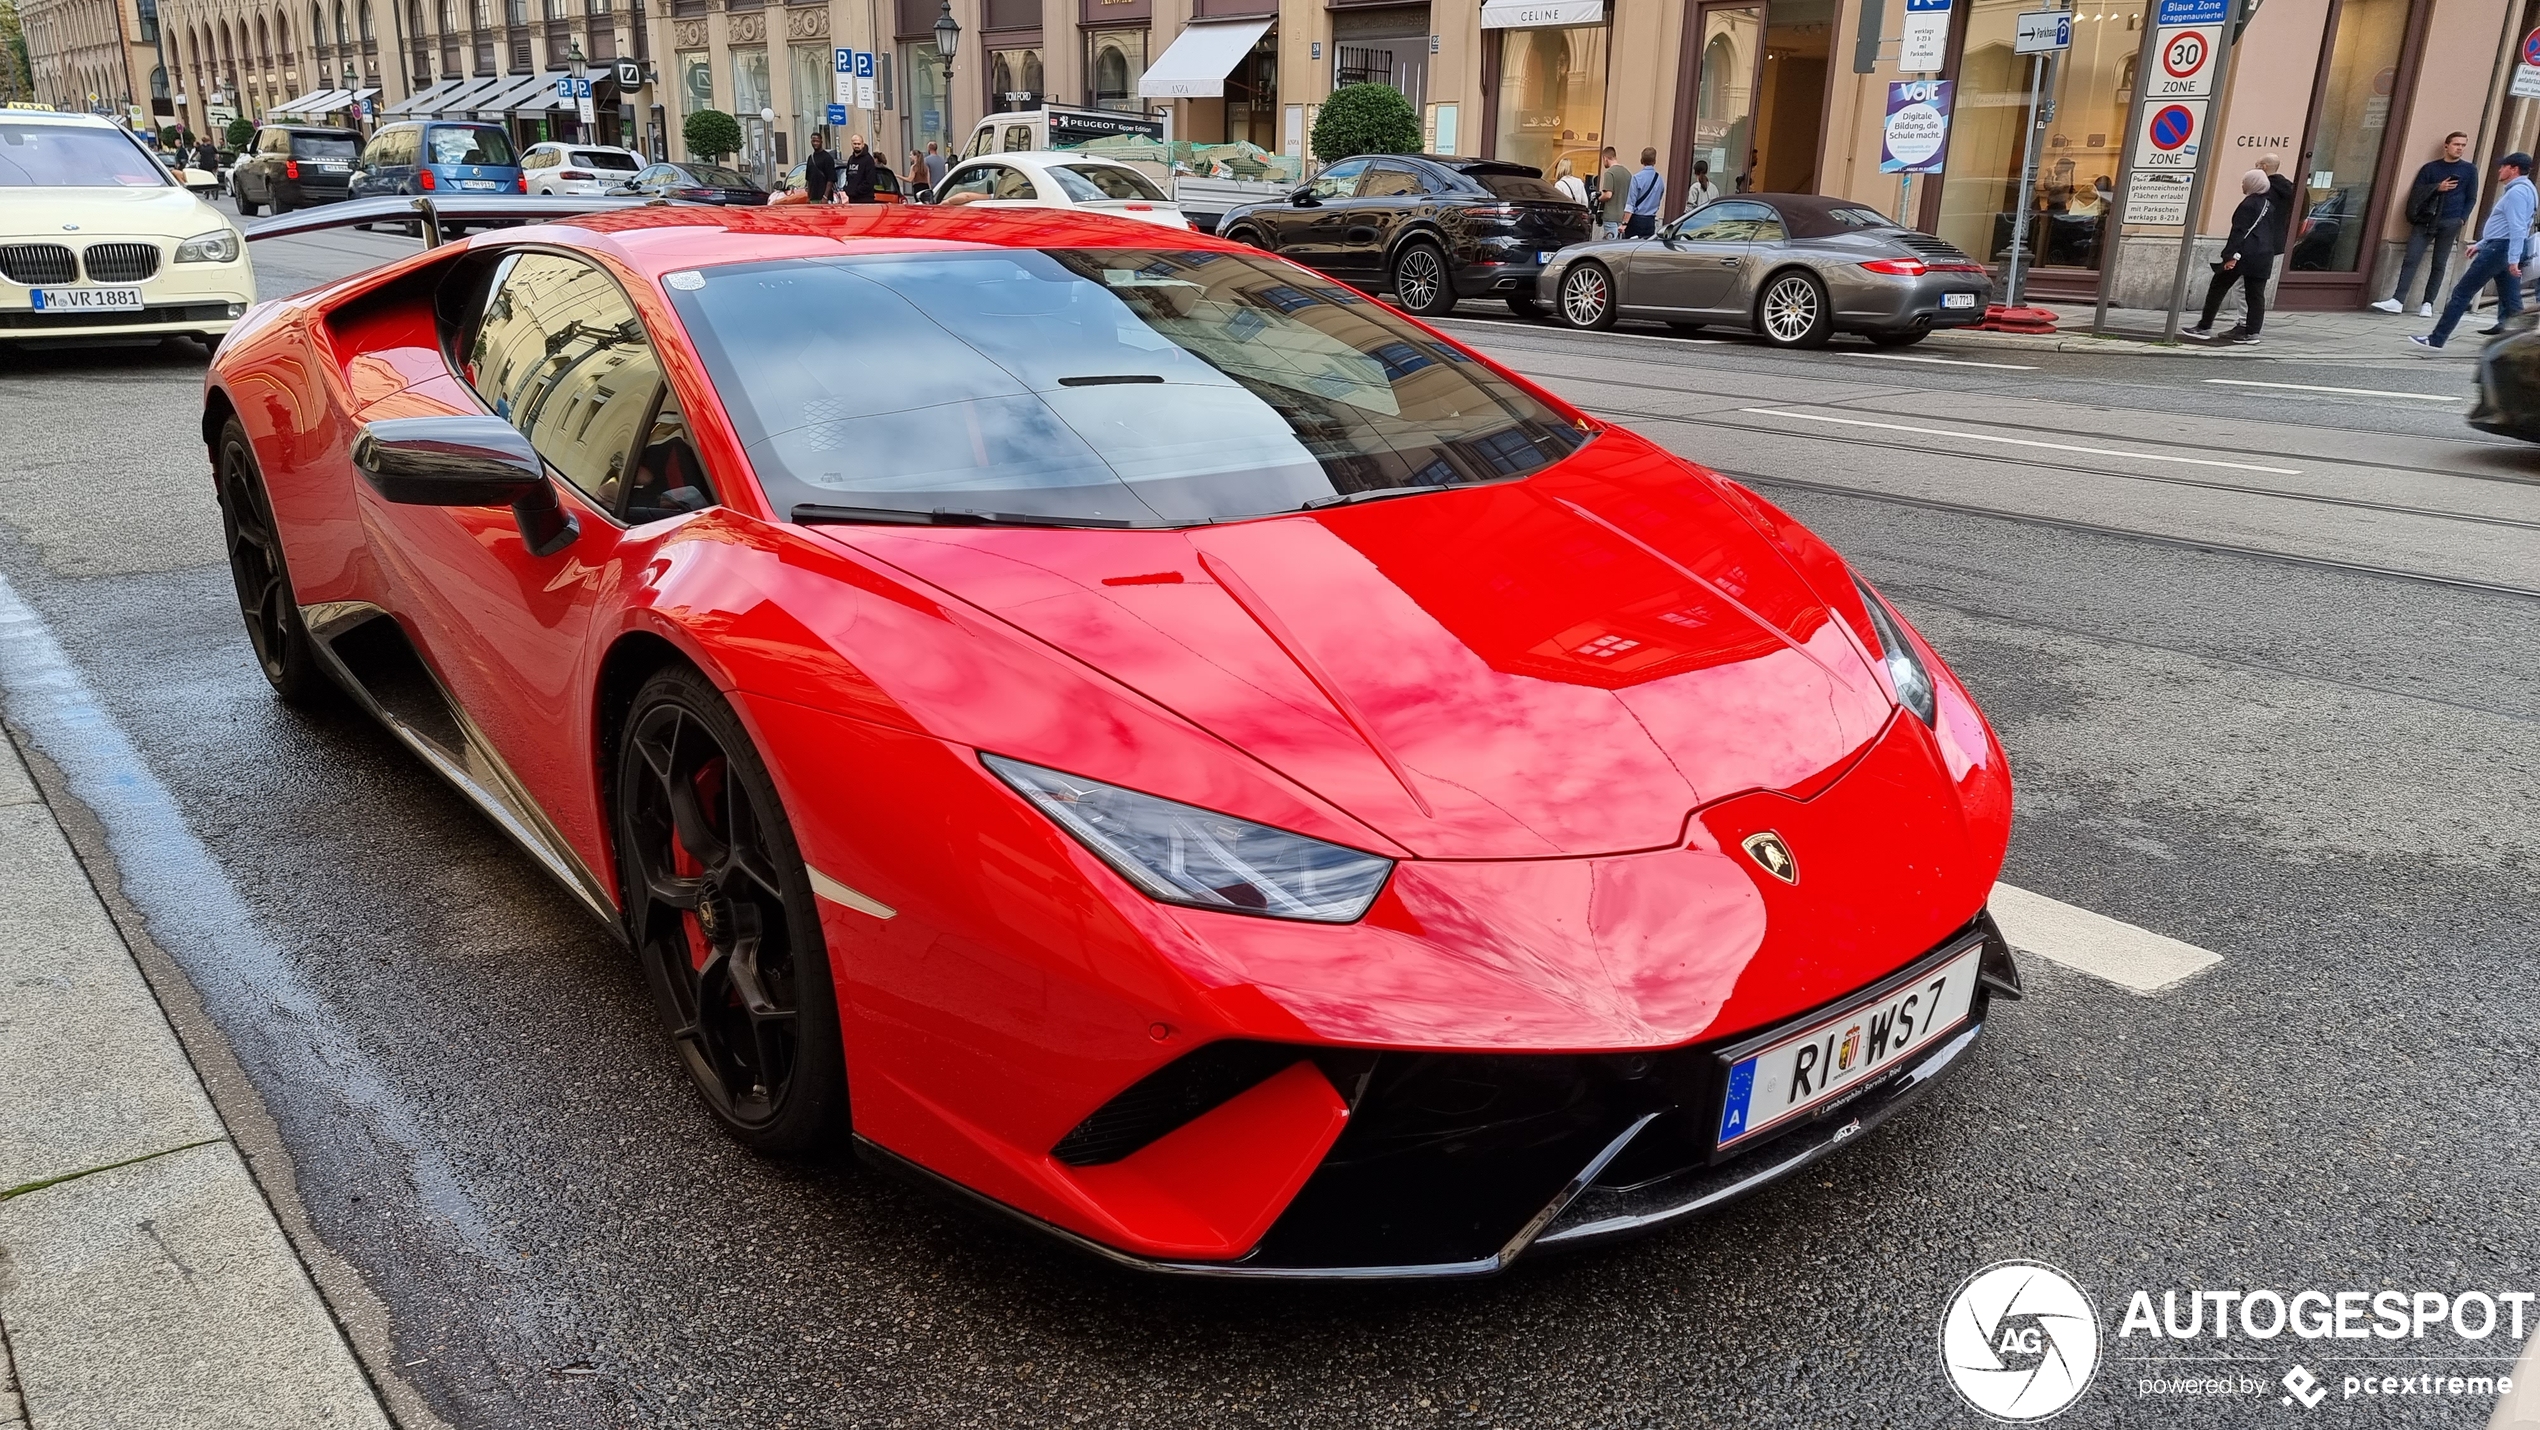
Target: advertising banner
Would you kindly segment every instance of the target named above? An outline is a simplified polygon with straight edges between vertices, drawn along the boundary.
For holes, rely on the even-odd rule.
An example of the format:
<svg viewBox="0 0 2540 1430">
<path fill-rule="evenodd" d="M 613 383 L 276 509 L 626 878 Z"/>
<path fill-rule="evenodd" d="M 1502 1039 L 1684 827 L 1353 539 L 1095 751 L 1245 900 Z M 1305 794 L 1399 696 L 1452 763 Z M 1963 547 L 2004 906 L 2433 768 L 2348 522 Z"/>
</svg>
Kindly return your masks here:
<svg viewBox="0 0 2540 1430">
<path fill-rule="evenodd" d="M 1880 172 L 1885 173 L 1925 174 L 1941 172 L 1945 153 L 1954 82 L 1946 80 L 1891 81 L 1884 125 Z"/>
</svg>

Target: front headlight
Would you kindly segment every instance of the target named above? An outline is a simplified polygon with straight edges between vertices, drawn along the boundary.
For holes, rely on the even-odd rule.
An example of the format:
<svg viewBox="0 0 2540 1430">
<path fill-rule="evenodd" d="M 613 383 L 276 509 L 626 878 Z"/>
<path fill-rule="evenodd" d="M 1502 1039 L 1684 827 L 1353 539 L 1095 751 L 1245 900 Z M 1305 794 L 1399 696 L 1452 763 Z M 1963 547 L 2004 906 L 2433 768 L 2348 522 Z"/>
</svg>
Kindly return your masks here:
<svg viewBox="0 0 2540 1430">
<path fill-rule="evenodd" d="M 1856 576 L 1856 585 L 1868 610 L 1869 618 L 1882 648 L 1881 657 L 1900 701 L 1930 726 L 1936 726 L 1936 688 L 1930 675 L 1903 629 L 1902 624 L 1874 590 Z"/>
<path fill-rule="evenodd" d="M 1359 919 L 1382 888 L 1393 860 L 1203 809 L 982 752 L 987 767 L 1128 880 L 1159 902 L 1317 922 L 1346 923 Z"/>
<path fill-rule="evenodd" d="M 223 228 L 187 239 L 177 247 L 174 261 L 179 263 L 200 262 L 223 263 L 233 261 L 239 256 L 241 249 L 240 237 L 234 229 Z"/>
</svg>

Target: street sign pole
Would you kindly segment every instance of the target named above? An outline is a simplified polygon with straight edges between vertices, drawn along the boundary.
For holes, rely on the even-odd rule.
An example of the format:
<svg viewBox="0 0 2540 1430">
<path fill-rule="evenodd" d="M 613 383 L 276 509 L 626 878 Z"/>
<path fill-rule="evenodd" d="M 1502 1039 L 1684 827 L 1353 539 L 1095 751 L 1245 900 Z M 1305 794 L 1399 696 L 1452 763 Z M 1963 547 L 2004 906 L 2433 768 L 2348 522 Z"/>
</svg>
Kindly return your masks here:
<svg viewBox="0 0 2540 1430">
<path fill-rule="evenodd" d="M 2019 307 L 2023 264 L 2027 242 L 2036 168 L 2037 115 L 2044 61 L 2041 55 L 2030 55 L 2031 83 L 2026 112 L 2021 180 L 2012 238 L 2012 245 L 2005 300 L 2006 306 Z"/>
<path fill-rule="evenodd" d="M 2176 342 L 2196 249 L 2197 230 L 2216 163 L 2217 144 L 2213 142 L 2213 128 L 2198 136 L 2199 149 L 2189 193 L 2187 221 L 2183 229 L 2163 329 L 2164 342 Z M 2217 35 L 2213 57 L 2207 61 L 2215 77 L 2209 92 L 2215 97 L 2207 107 L 2207 117 L 2199 123 L 2212 126 L 2227 85 L 2228 69 L 2235 47 L 2231 27 L 2225 25 Z"/>
<path fill-rule="evenodd" d="M 2179 247 L 2158 341 L 2176 341 L 2209 177 L 2217 161 L 2214 131 L 2236 29 L 2232 19 L 2255 10 L 2254 0 L 2156 0 L 2138 57 L 2138 76 L 2108 229 L 2114 243 L 2103 245 L 2098 292 L 2091 329 L 2094 335 L 2152 339 L 2150 332 L 2111 328 L 2106 319 L 2125 252 L 2127 228 L 2177 229 Z"/>
</svg>

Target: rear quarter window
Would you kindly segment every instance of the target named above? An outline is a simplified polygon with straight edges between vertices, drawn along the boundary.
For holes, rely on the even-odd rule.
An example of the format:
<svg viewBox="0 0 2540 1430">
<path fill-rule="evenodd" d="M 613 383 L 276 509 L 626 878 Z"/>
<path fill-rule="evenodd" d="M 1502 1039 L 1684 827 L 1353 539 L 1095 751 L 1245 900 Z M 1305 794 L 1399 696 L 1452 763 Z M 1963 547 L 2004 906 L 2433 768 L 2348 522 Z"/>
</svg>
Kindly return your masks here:
<svg viewBox="0 0 2540 1430">
<path fill-rule="evenodd" d="M 295 158 L 312 159 L 349 160 L 357 156 L 360 142 L 354 137 L 345 135 L 293 135 L 290 142 L 290 152 Z"/>
</svg>

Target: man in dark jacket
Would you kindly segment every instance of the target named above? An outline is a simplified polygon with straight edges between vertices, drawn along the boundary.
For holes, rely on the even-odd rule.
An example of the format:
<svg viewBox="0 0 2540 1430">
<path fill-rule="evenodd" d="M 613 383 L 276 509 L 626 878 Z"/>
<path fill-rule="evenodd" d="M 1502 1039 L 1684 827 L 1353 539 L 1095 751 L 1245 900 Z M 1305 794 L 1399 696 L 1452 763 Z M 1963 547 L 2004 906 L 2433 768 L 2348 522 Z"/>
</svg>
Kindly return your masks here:
<svg viewBox="0 0 2540 1430">
<path fill-rule="evenodd" d="M 217 145 L 209 135 L 204 135 L 196 145 L 190 162 L 192 167 L 217 175 L 220 171 Z"/>
<path fill-rule="evenodd" d="M 2420 262 L 2432 254 L 2418 316 L 2432 316 L 2434 296 L 2443 288 L 2448 256 L 2457 245 L 2461 229 L 2477 207 L 2478 171 L 2464 156 L 2470 140 L 2466 133 L 2455 131 L 2444 140 L 2440 157 L 2421 166 L 2411 187 L 2404 211 L 2411 228 L 2397 283 L 2390 297 L 2370 305 L 2381 312 L 2402 314 Z"/>
<path fill-rule="evenodd" d="M 2270 213 L 2273 252 L 2280 258 L 2290 253 L 2290 230 L 2295 208 L 2295 191 L 2292 181 L 2281 174 L 2281 156 L 2271 152 L 2261 156 L 2256 166 L 2268 176 Z"/>
<path fill-rule="evenodd" d="M 2242 285 L 2246 312 L 2242 323 L 2224 335 L 2220 341 L 2249 344 L 2258 342 L 2264 314 L 2265 292 L 2275 256 L 2276 228 L 2272 221 L 2269 175 L 2255 168 L 2242 177 L 2243 200 L 2233 214 L 2229 233 L 2209 287 L 2200 322 L 2184 335 L 2199 339 L 2210 339 L 2212 324 L 2233 282 Z"/>
<path fill-rule="evenodd" d="M 811 138 L 812 150 L 806 161 L 805 176 L 806 198 L 813 203 L 828 203 L 835 190 L 838 168 L 836 157 L 827 149 L 825 133 L 815 130 Z"/>
<path fill-rule="evenodd" d="M 847 202 L 854 204 L 874 203 L 877 164 L 861 133 L 850 137 L 850 150 L 840 163 L 840 184 Z"/>
</svg>

